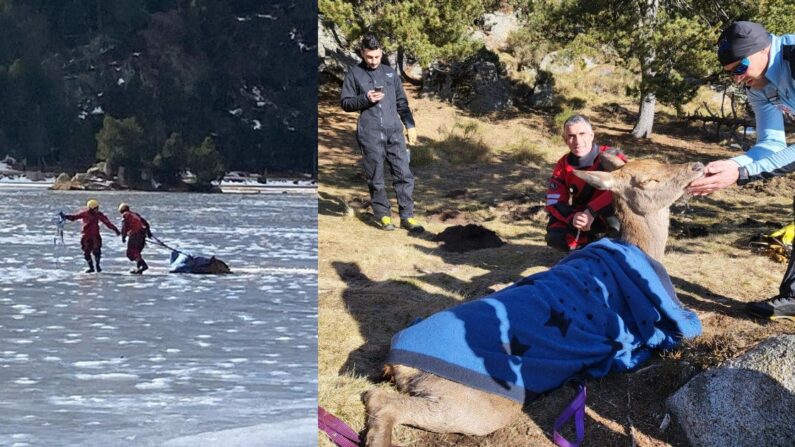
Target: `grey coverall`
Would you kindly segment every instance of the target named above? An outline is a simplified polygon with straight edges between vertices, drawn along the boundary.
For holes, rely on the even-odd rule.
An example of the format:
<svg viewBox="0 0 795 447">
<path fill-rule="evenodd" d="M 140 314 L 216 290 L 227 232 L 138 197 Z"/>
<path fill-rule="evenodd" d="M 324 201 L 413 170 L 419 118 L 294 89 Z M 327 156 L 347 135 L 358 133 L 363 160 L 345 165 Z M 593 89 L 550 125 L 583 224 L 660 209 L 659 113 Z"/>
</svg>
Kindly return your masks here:
<svg viewBox="0 0 795 447">
<path fill-rule="evenodd" d="M 357 140 L 363 156 L 363 163 L 370 193 L 373 213 L 377 220 L 390 215 L 391 206 L 386 191 L 384 176 L 384 162 L 388 163 L 391 173 L 399 207 L 399 214 L 402 220 L 413 216 L 413 198 L 414 178 L 409 168 L 409 155 L 406 149 L 402 127 L 411 128 L 415 125 L 398 73 L 391 67 L 382 64 L 372 71 L 363 62 L 349 68 L 344 81 L 341 94 L 341 106 L 347 112 L 360 111 L 357 127 Z M 370 103 L 366 94 L 377 86 L 383 86 L 384 98 L 376 103 Z"/>
</svg>

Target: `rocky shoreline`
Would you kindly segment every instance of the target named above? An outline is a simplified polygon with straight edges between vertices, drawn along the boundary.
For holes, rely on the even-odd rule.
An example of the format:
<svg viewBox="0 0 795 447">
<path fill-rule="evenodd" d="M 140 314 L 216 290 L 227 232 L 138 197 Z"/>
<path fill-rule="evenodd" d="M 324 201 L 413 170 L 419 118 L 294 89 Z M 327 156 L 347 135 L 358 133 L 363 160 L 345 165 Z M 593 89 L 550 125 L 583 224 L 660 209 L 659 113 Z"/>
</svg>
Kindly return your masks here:
<svg viewBox="0 0 795 447">
<path fill-rule="evenodd" d="M 317 192 L 317 181 L 312 179 L 278 178 L 267 179 L 263 176 L 236 171 L 229 172 L 223 180 L 209 186 L 203 185 L 199 188 L 195 183 L 195 178 L 189 173 L 184 176 L 181 184 L 168 186 L 155 182 L 151 177 L 143 179 L 134 186 L 122 181 L 125 177 L 124 168 L 120 168 L 115 176 L 110 173 L 105 162 L 99 162 L 83 173 L 77 173 L 72 176 L 64 172 L 59 174 L 28 170 L 15 169 L 4 163 L 0 168 L 0 187 L 39 187 L 62 191 L 122 191 L 126 190 L 143 191 L 174 192 L 241 193 L 280 192 Z"/>
<path fill-rule="evenodd" d="M 63 173 L 56 177 L 54 173 L 45 173 L 38 171 L 7 171 L 0 171 L 0 188 L 43 188 L 60 191 L 124 191 L 193 192 L 189 183 L 184 183 L 177 187 L 164 187 L 160 185 L 154 185 L 150 188 L 132 188 L 121 184 L 117 181 L 105 179 L 80 173 L 71 177 L 67 174 Z M 244 193 L 248 194 L 265 193 L 313 193 L 317 191 L 317 182 L 313 180 L 291 179 L 273 179 L 264 183 L 257 181 L 225 180 L 214 186 L 211 191 L 201 191 L 201 192 L 224 193 Z"/>
</svg>

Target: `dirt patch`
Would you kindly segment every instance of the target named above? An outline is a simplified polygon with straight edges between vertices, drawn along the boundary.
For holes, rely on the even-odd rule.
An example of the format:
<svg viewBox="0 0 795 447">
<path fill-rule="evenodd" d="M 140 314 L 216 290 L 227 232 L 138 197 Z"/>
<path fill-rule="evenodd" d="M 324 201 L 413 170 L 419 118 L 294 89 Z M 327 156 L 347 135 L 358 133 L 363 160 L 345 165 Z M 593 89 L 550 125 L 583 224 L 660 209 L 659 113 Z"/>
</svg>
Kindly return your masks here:
<svg viewBox="0 0 795 447">
<path fill-rule="evenodd" d="M 745 187 L 754 191 L 772 195 L 780 195 L 795 196 L 795 177 L 791 176 L 782 176 L 750 183 Z"/>
<path fill-rule="evenodd" d="M 671 220 L 669 232 L 672 237 L 681 238 L 696 238 L 709 236 L 712 231 L 707 226 L 699 224 L 681 222 L 678 220 Z"/>
<path fill-rule="evenodd" d="M 433 240 L 438 242 L 442 242 L 441 248 L 446 251 L 457 252 L 461 253 L 469 251 L 487 248 L 495 248 L 500 247 L 505 244 L 497 235 L 494 231 L 489 230 L 479 225 L 473 224 L 469 224 L 465 226 L 458 225 L 446 228 L 443 232 L 435 236 Z"/>
<path fill-rule="evenodd" d="M 507 218 L 513 221 L 522 221 L 529 220 L 539 222 L 547 220 L 547 213 L 544 205 L 525 205 L 511 208 Z"/>
<path fill-rule="evenodd" d="M 441 208 L 439 209 L 429 210 L 426 215 L 427 222 L 443 223 L 447 225 L 466 225 L 472 222 L 471 221 L 467 214 L 458 209 L 450 208 Z"/>
</svg>

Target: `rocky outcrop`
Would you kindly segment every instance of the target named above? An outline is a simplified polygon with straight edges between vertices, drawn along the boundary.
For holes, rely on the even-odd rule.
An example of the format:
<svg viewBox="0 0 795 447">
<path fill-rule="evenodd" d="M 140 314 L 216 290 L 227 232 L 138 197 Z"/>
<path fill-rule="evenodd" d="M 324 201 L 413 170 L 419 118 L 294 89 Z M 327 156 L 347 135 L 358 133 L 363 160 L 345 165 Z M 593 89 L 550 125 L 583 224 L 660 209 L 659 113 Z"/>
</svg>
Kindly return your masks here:
<svg viewBox="0 0 795 447">
<path fill-rule="evenodd" d="M 770 338 L 742 356 L 714 369 L 702 372 L 674 394 L 668 401 L 671 411 L 684 430 L 692 446 L 752 447 L 761 446 L 791 446 L 795 444 L 795 335 L 783 335 Z"/>
<path fill-rule="evenodd" d="M 71 177 L 66 173 L 61 173 L 50 188 L 52 190 L 84 190 L 95 191 L 121 189 L 119 184 L 109 182 L 109 177 L 106 172 L 107 167 L 105 163 L 98 163 L 87 170 L 87 173 L 76 173 Z"/>
<path fill-rule="evenodd" d="M 336 30 L 334 24 L 325 24 L 319 16 L 318 21 L 318 57 L 319 63 L 318 70 L 320 74 L 327 77 L 320 82 L 335 79 L 339 82 L 343 80 L 346 72 L 349 66 L 358 63 L 359 59 L 355 53 L 347 48 L 351 47 Z"/>
<path fill-rule="evenodd" d="M 485 13 L 482 19 L 483 25 L 483 40 L 487 48 L 491 50 L 502 50 L 506 48 L 509 35 L 520 28 L 519 21 L 516 12 L 507 13 L 503 12 Z"/>
<path fill-rule="evenodd" d="M 66 173 L 61 173 L 56 179 L 52 186 L 49 188 L 52 190 L 72 190 L 71 177 Z"/>
<path fill-rule="evenodd" d="M 484 48 L 475 55 L 465 61 L 444 66 L 437 65 L 426 72 L 423 82 L 423 93 L 437 96 L 441 99 L 449 101 L 455 105 L 469 110 L 478 114 L 482 114 L 506 109 L 513 105 L 512 98 L 511 85 L 506 76 L 506 72 L 497 55 Z"/>
<path fill-rule="evenodd" d="M 111 178 L 111 174 L 107 166 L 107 162 L 99 162 L 87 170 L 86 174 L 92 178 L 104 180 L 108 180 Z"/>
</svg>

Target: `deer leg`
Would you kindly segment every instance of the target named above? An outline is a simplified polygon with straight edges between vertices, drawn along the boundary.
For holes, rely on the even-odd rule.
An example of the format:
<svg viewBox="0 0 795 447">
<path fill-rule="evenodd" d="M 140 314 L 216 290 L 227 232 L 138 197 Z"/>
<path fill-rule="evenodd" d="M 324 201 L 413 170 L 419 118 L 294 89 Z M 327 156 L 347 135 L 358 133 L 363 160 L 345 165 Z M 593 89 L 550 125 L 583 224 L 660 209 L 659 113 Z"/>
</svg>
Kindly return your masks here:
<svg viewBox="0 0 795 447">
<path fill-rule="evenodd" d="M 515 402 L 454 383 L 445 381 L 445 388 L 455 387 L 458 392 L 438 394 L 432 397 L 414 396 L 392 393 L 382 390 L 371 390 L 364 396 L 368 417 L 367 447 L 387 447 L 391 445 L 392 430 L 395 425 L 407 425 L 438 433 L 458 433 L 482 436 L 488 434 L 509 424 L 520 413 L 521 405 Z"/>
<path fill-rule="evenodd" d="M 365 446 L 370 447 L 391 447 L 392 437 L 392 430 L 395 423 L 394 409 L 390 407 L 389 397 L 384 390 L 375 389 L 369 391 L 364 394 L 363 399 L 365 403 L 367 418 L 366 425 L 367 429 Z"/>
</svg>

